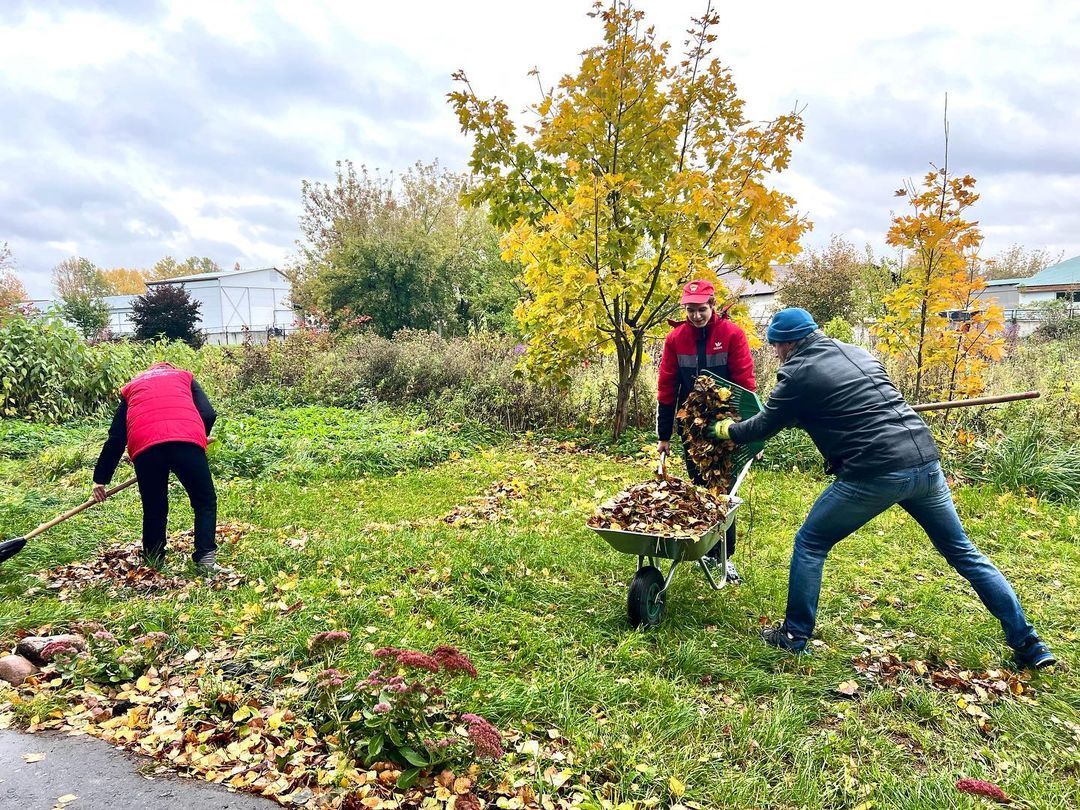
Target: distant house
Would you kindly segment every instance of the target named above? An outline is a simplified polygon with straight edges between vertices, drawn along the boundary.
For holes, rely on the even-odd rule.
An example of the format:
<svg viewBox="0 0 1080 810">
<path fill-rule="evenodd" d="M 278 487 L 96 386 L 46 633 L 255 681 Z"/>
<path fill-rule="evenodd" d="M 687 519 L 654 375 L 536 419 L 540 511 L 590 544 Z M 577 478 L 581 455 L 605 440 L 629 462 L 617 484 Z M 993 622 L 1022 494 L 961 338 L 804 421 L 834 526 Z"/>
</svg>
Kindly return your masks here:
<svg viewBox="0 0 1080 810">
<path fill-rule="evenodd" d="M 1031 305 L 1058 300 L 1066 301 L 1071 304 L 1080 303 L 1080 255 L 1047 268 L 1030 277 L 1023 278 L 1001 279 L 990 281 L 978 297 L 984 300 L 995 300 L 1004 310 L 1022 309 Z"/>
<path fill-rule="evenodd" d="M 996 302 L 1003 309 L 1006 320 L 1015 325 L 1020 336 L 1028 335 L 1036 329 L 1046 316 L 1038 307 L 1048 302 L 1059 301 L 1067 302 L 1073 314 L 1080 313 L 1080 255 L 1047 268 L 1030 277 L 992 280 L 977 296 L 980 300 Z"/>
<path fill-rule="evenodd" d="M 790 273 L 790 265 L 772 265 L 773 282 L 750 281 L 736 277 L 722 277 L 739 301 L 747 306 L 749 316 L 758 324 L 765 324 L 781 306 L 777 296 L 778 289 Z"/>
<path fill-rule="evenodd" d="M 1019 305 L 1019 279 L 996 279 L 988 282 L 985 288 L 975 295 L 977 299 L 989 302 L 994 301 L 1004 309 L 1016 309 Z"/>
<path fill-rule="evenodd" d="M 272 268 L 205 273 L 147 282 L 147 287 L 152 289 L 167 284 L 183 287 L 193 300 L 200 304 L 198 328 L 206 334 L 207 342 L 218 344 L 241 343 L 247 334 L 257 341 L 273 334 L 282 334 L 295 328 L 295 315 L 289 299 L 290 283 L 279 269 Z M 113 295 L 102 298 L 109 309 L 108 329 L 115 337 L 130 336 L 134 331 L 131 315 L 135 295 Z M 51 300 L 28 301 L 42 312 L 59 302 Z"/>
</svg>

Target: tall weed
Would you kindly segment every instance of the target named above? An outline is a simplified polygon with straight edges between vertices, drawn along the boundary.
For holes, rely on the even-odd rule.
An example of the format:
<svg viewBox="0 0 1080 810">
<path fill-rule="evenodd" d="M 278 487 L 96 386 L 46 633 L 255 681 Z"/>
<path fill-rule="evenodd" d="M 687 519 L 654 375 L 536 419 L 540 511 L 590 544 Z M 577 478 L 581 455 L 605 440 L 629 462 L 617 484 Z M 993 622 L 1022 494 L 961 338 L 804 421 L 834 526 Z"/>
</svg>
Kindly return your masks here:
<svg viewBox="0 0 1080 810">
<path fill-rule="evenodd" d="M 991 440 L 980 440 L 972 450 L 960 458 L 957 469 L 970 480 L 991 485 L 1003 491 L 1021 491 L 1059 501 L 1080 505 L 1080 446 L 1076 442 L 1066 441 L 1047 430 L 1047 426 L 1028 424 L 1015 432 L 999 434 Z"/>
</svg>

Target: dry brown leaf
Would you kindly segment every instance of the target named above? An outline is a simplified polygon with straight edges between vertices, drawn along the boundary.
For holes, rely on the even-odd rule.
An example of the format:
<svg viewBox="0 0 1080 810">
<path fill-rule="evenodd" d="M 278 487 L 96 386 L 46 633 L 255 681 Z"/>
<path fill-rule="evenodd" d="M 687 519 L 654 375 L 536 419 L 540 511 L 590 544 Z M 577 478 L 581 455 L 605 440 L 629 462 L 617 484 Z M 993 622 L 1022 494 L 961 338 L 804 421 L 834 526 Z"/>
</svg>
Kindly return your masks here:
<svg viewBox="0 0 1080 810">
<path fill-rule="evenodd" d="M 726 505 L 703 490 L 677 477 L 671 477 L 666 480 L 644 482 L 633 486 L 601 505 L 587 523 L 591 527 L 631 531 L 646 534 L 675 537 L 698 537 L 726 517 Z"/>
<path fill-rule="evenodd" d="M 859 684 L 852 680 L 848 680 L 841 683 L 837 686 L 835 691 L 846 696 L 853 696 L 859 689 Z"/>
<path fill-rule="evenodd" d="M 729 418 L 739 421 L 740 415 L 730 402 L 731 390 L 718 385 L 714 379 L 705 375 L 699 375 L 683 406 L 677 414 L 681 427 L 681 434 L 688 456 L 698 469 L 701 480 L 709 490 L 719 493 L 729 493 L 736 474 L 732 454 L 736 447 L 733 442 L 717 439 L 707 434 L 709 424 L 714 421 Z"/>
</svg>

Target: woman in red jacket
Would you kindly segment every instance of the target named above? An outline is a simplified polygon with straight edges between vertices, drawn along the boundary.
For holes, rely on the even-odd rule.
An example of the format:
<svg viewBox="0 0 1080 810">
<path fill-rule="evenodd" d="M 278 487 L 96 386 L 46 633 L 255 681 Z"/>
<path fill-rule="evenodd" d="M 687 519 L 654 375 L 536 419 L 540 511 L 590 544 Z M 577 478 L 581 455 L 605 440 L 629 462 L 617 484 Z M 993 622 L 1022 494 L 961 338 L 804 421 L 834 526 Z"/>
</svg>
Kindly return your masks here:
<svg viewBox="0 0 1080 810">
<path fill-rule="evenodd" d="M 674 328 L 666 337 L 659 371 L 657 421 L 658 447 L 661 452 L 669 452 L 676 412 L 692 389 L 695 379 L 703 368 L 752 391 L 756 390 L 752 359 L 746 335 L 725 313 L 716 312 L 715 288 L 709 281 L 695 280 L 685 285 L 680 303 L 685 308 L 686 320 L 669 322 Z M 726 537 L 728 560 L 726 574 L 728 581 L 737 585 L 741 580 L 731 558 L 734 553 L 736 532 L 733 520 Z M 699 486 L 702 482 L 696 467 L 684 453 L 690 480 Z M 714 548 L 707 560 L 719 557 L 719 548 Z"/>
<path fill-rule="evenodd" d="M 100 503 L 106 499 L 106 491 L 126 446 L 134 466 L 143 508 L 142 537 L 144 562 L 157 565 L 164 559 L 168 508 L 168 481 L 170 472 L 174 473 L 188 494 L 194 514 L 194 562 L 201 573 L 217 573 L 225 570 L 216 564 L 216 494 L 206 456 L 207 438 L 216 419 L 216 413 L 205 393 L 189 372 L 162 361 L 153 365 L 122 388 L 121 399 L 94 471 L 93 498 Z"/>
</svg>

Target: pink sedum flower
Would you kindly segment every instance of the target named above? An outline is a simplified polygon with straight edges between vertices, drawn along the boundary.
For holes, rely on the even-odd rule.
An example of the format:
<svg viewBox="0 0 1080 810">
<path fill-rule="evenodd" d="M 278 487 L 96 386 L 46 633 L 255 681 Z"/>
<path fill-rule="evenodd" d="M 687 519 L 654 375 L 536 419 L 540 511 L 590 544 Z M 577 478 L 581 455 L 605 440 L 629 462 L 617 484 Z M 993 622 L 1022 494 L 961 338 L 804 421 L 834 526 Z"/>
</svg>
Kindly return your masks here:
<svg viewBox="0 0 1080 810">
<path fill-rule="evenodd" d="M 995 784 L 986 781 L 969 778 L 965 778 L 957 781 L 955 786 L 958 791 L 965 793 L 986 797 L 1006 804 L 1009 800 L 1001 788 Z"/>
<path fill-rule="evenodd" d="M 474 746 L 477 756 L 494 759 L 502 758 L 503 752 L 500 731 L 485 719 L 475 714 L 463 714 L 462 718 L 468 725 L 468 735 Z"/>
<path fill-rule="evenodd" d="M 431 657 L 440 664 L 444 671 L 452 673 L 464 673 L 473 678 L 477 678 L 477 670 L 469 658 L 454 647 L 447 645 L 443 645 L 436 648 L 432 653 Z"/>
</svg>

